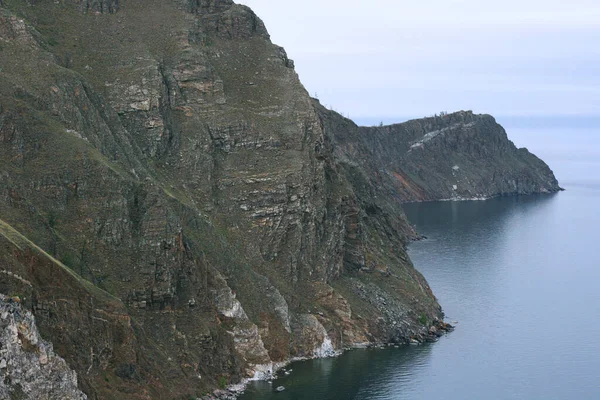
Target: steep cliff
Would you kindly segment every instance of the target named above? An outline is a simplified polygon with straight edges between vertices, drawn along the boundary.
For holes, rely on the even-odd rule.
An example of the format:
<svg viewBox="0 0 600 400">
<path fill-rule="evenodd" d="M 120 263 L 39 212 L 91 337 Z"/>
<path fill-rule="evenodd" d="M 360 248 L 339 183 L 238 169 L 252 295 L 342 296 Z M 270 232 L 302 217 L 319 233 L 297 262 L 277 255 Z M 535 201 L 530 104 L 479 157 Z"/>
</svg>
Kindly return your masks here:
<svg viewBox="0 0 600 400">
<path fill-rule="evenodd" d="M 469 111 L 463 111 L 386 126 L 372 127 L 358 127 L 351 121 L 321 106 L 316 100 L 315 105 L 325 125 L 336 139 L 343 158 L 357 164 L 373 178 L 375 184 L 384 188 L 400 202 L 411 202 L 436 200 L 482 199 L 500 196 L 557 192 L 561 189 L 553 173 L 545 163 L 526 149 L 518 149 L 508 138 L 504 129 L 490 115 L 476 115 Z"/>
<path fill-rule="evenodd" d="M 534 158 L 513 156 L 521 164 L 510 170 L 501 150 L 515 155 L 501 128 L 494 127 L 489 117 L 458 114 L 434 120 L 374 129 L 362 128 L 323 108 L 308 96 L 284 50 L 272 44 L 262 21 L 248 8 L 227 0 L 67 1 L 2 0 L 0 8 L 0 293 L 21 299 L 19 306 L 31 311 L 42 337 L 77 375 L 78 387 L 91 399 L 168 399 L 201 396 L 217 387 L 270 372 L 276 364 L 297 357 L 311 357 L 360 344 L 428 340 L 441 325 L 442 312 L 424 278 L 411 266 L 404 243 L 414 235 L 400 207 L 402 201 L 453 197 L 445 180 L 454 165 L 475 167 L 480 151 L 491 164 L 497 157 L 498 180 L 486 163 L 460 187 L 457 196 L 549 191 L 546 165 Z M 489 181 L 508 182 L 499 192 L 486 188 Z M 494 146 L 479 141 L 491 126 Z M 450 157 L 439 164 L 435 145 Z M 24 398 L 40 398 L 44 393 L 27 392 Z M 430 134 L 450 126 L 453 134 Z M 412 145 L 431 137 L 422 147 Z"/>
</svg>

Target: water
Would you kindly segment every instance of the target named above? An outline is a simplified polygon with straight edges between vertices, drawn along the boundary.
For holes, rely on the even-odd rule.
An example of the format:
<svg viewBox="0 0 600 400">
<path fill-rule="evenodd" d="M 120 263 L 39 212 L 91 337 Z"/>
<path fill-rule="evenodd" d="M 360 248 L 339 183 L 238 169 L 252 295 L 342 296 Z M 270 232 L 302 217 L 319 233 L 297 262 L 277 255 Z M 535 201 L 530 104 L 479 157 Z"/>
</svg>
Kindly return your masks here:
<svg viewBox="0 0 600 400">
<path fill-rule="evenodd" d="M 546 129 L 521 128 L 517 126 L 506 129 L 518 146 L 526 146 L 550 164 L 566 191 L 559 194 L 496 199 L 487 201 L 412 204 L 405 207 L 409 219 L 428 240 L 412 244 L 409 250 L 413 262 L 428 280 L 444 309 L 449 321 L 459 321 L 455 331 L 435 344 L 378 350 L 358 350 L 349 352 L 338 358 L 295 363 L 291 374 L 269 384 L 263 381 L 251 385 L 242 399 L 318 400 L 369 399 L 379 400 L 398 399 L 599 399 L 600 394 L 600 254 L 598 241 L 600 225 L 600 137 L 594 129 Z M 274 393 L 273 388 L 281 385 L 287 387 L 283 393 Z"/>
</svg>

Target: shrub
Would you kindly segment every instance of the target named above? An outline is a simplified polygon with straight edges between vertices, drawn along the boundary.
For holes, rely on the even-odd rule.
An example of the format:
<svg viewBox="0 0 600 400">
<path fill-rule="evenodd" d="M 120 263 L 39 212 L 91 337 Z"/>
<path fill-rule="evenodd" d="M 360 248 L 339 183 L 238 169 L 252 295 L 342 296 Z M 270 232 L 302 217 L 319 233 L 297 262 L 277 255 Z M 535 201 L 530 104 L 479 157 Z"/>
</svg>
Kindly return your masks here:
<svg viewBox="0 0 600 400">
<path fill-rule="evenodd" d="M 225 376 L 221 376 L 219 379 L 219 386 L 221 389 L 225 389 L 227 385 L 227 380 Z"/>
</svg>

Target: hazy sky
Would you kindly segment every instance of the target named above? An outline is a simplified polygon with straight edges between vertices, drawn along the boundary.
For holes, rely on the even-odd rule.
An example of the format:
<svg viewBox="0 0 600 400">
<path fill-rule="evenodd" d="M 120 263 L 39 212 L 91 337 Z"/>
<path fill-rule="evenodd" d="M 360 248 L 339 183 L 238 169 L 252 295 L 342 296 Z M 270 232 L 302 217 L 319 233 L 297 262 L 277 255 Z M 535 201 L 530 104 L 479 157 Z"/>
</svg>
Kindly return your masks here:
<svg viewBox="0 0 600 400">
<path fill-rule="evenodd" d="M 372 0 L 368 1 L 344 0 L 239 0 L 251 7 L 264 21 L 274 42 L 284 47 L 295 62 L 301 80 L 312 95 L 317 94 L 322 103 L 356 119 L 377 118 L 418 117 L 438 112 L 466 109 L 498 115 L 600 115 L 600 0 L 506 0 L 498 1 L 474 0 Z"/>
</svg>

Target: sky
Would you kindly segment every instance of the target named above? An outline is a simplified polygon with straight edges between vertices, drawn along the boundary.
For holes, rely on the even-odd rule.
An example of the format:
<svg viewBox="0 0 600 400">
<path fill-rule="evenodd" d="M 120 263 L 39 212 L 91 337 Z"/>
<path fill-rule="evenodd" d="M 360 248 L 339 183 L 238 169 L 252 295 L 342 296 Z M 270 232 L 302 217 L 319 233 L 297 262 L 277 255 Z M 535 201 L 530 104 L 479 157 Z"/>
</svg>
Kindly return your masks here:
<svg viewBox="0 0 600 400">
<path fill-rule="evenodd" d="M 508 0 L 498 1 L 474 0 L 301 0 L 239 0 L 252 8 L 265 23 L 274 43 L 283 46 L 294 61 L 301 80 L 311 95 L 318 97 L 321 103 L 358 121 L 377 120 L 392 122 L 399 119 L 432 115 L 436 113 L 468 110 L 500 116 L 600 116 L 600 0 Z"/>
</svg>

